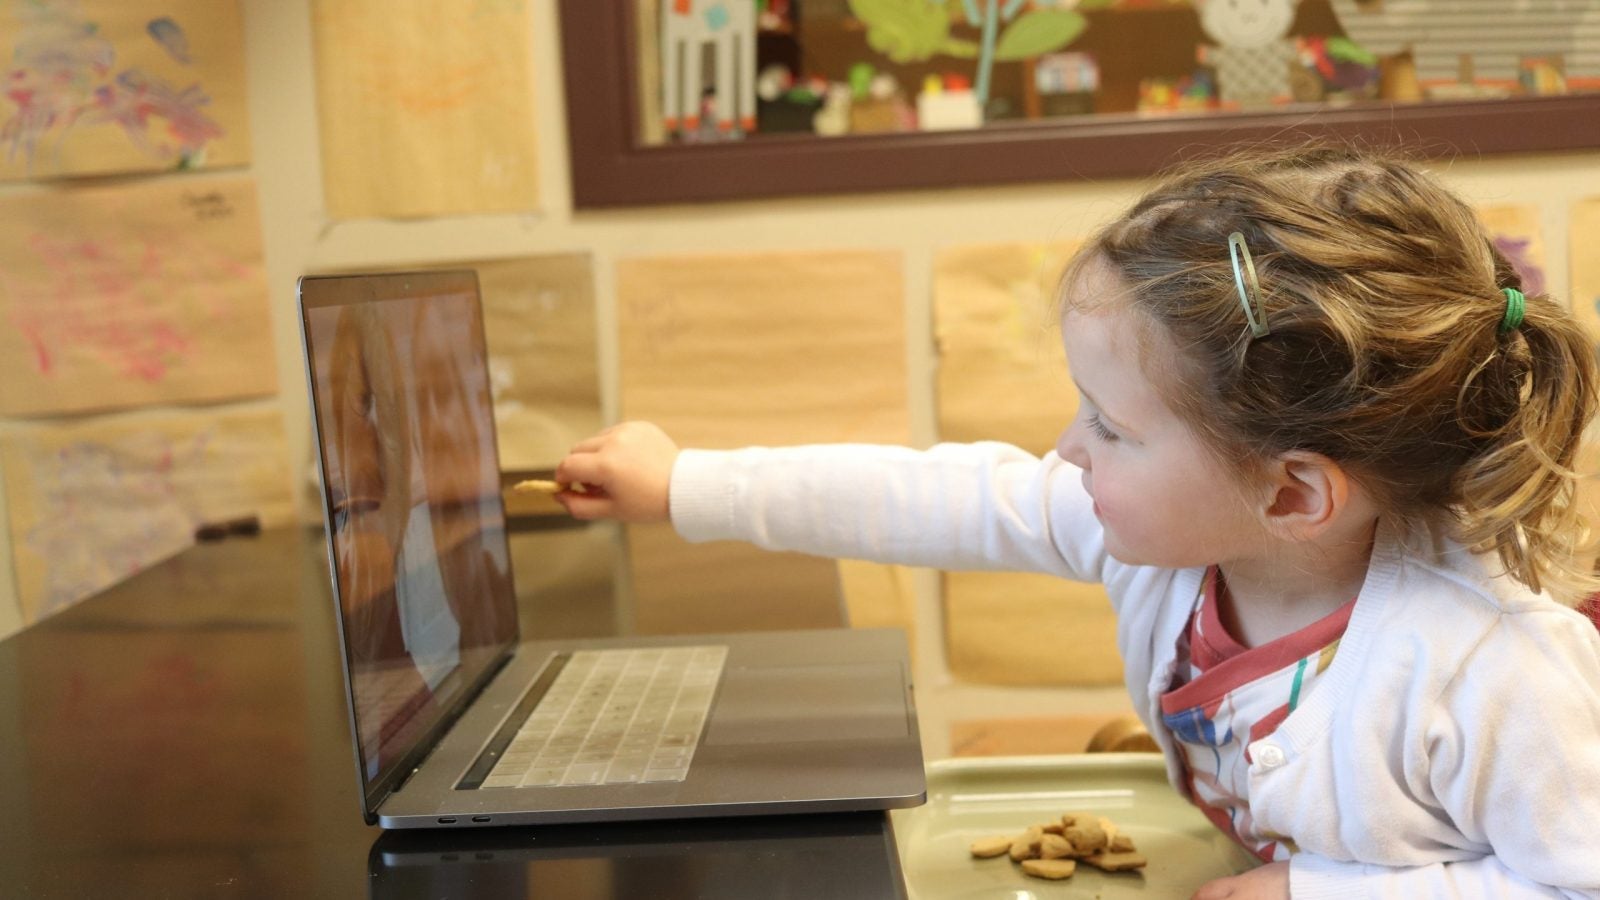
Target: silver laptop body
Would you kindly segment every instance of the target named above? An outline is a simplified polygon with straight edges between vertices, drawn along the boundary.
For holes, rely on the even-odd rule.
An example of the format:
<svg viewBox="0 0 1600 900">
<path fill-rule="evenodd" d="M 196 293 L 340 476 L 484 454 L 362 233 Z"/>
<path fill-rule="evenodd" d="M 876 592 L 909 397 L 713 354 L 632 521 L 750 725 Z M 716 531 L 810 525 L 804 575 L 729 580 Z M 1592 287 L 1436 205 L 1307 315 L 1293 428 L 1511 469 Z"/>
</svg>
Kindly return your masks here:
<svg viewBox="0 0 1600 900">
<path fill-rule="evenodd" d="M 340 644 L 364 818 L 387 828 L 460 827 L 899 808 L 924 803 L 926 791 L 905 637 L 895 629 L 855 629 L 523 642 L 510 572 L 481 301 L 474 271 L 302 277 L 297 290 Z"/>
</svg>

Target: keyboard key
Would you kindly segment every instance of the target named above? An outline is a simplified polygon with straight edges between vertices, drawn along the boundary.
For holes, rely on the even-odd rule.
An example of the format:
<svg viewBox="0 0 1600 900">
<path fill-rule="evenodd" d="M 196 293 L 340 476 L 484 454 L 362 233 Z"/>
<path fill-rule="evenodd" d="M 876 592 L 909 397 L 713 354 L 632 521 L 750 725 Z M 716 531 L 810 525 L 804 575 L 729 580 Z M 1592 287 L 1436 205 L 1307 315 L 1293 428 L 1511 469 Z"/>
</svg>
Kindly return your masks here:
<svg viewBox="0 0 1600 900">
<path fill-rule="evenodd" d="M 549 786 L 560 785 L 566 767 L 541 767 L 529 769 L 521 780 L 522 786 Z"/>
<path fill-rule="evenodd" d="M 521 728 L 483 786 L 487 787 L 618 784 L 685 780 L 727 653 L 725 647 L 676 647 L 644 650 L 581 651 L 574 653 L 549 691 Z"/>
<path fill-rule="evenodd" d="M 599 764 L 575 764 L 569 767 L 561 781 L 562 785 L 591 785 L 601 783 L 608 764 L 601 763 Z"/>
</svg>

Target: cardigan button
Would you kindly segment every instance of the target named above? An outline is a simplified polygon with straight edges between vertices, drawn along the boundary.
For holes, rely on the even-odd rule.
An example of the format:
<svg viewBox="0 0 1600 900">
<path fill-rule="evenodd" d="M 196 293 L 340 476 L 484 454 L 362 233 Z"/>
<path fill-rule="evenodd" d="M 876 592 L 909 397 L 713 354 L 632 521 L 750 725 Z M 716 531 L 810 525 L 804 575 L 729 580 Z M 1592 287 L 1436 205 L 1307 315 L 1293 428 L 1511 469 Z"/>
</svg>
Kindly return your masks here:
<svg viewBox="0 0 1600 900">
<path fill-rule="evenodd" d="M 1252 749 L 1251 755 L 1260 767 L 1269 769 L 1281 766 L 1286 760 L 1283 750 L 1273 743 L 1263 741 L 1257 743 Z"/>
</svg>

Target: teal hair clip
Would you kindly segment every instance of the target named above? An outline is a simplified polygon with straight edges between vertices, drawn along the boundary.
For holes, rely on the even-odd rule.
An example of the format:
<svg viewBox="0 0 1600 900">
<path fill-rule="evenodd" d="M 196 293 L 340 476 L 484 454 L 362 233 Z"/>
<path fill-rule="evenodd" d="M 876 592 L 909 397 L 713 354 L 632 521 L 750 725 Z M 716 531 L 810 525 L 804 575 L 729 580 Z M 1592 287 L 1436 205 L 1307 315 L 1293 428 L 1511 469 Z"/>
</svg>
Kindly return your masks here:
<svg viewBox="0 0 1600 900">
<path fill-rule="evenodd" d="M 1265 309 L 1260 300 L 1260 288 L 1252 258 L 1242 233 L 1235 231 L 1228 236 L 1229 252 L 1239 298 L 1253 338 L 1265 337 L 1270 333 L 1266 320 Z M 1244 263 L 1241 268 L 1241 255 Z"/>
<path fill-rule="evenodd" d="M 1525 312 L 1525 296 L 1520 290 L 1513 288 L 1501 288 L 1506 300 L 1506 306 L 1504 316 L 1498 332 L 1502 334 L 1515 330 L 1522 324 Z"/>
</svg>

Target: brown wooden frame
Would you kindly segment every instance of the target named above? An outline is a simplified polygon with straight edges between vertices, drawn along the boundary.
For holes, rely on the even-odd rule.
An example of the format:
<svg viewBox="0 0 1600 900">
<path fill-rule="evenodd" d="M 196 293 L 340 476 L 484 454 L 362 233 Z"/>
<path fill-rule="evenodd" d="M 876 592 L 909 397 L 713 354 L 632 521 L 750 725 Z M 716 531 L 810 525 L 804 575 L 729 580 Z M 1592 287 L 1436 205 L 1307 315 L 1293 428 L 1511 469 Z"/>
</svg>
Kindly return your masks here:
<svg viewBox="0 0 1600 900">
<path fill-rule="evenodd" d="M 1146 175 L 1188 155 L 1225 142 L 1258 141 L 1297 136 L 1338 136 L 1372 144 L 1406 143 L 1433 157 L 1475 157 L 1492 154 L 1600 149 L 1600 94 L 1406 104 L 1165 118 L 1097 117 L 1090 120 L 998 125 L 967 131 L 829 137 L 789 136 L 693 145 L 641 146 L 635 136 L 639 116 L 637 62 L 633 49 L 634 0 L 559 0 L 573 204 L 579 209 L 925 188 L 938 188 Z"/>
</svg>

